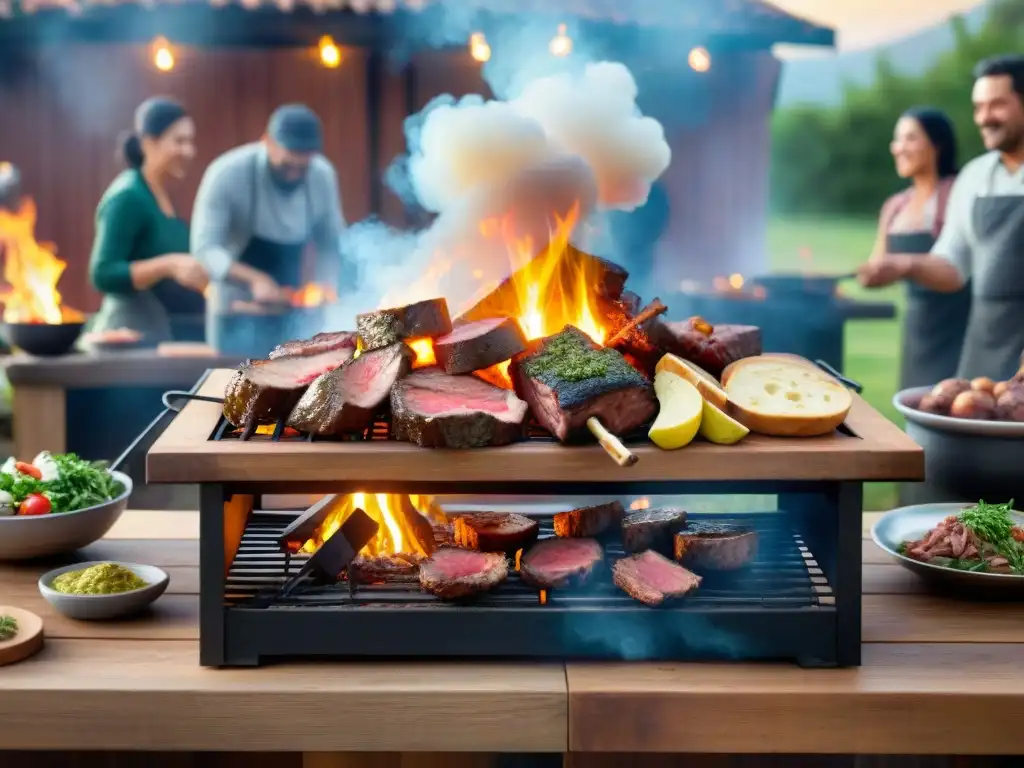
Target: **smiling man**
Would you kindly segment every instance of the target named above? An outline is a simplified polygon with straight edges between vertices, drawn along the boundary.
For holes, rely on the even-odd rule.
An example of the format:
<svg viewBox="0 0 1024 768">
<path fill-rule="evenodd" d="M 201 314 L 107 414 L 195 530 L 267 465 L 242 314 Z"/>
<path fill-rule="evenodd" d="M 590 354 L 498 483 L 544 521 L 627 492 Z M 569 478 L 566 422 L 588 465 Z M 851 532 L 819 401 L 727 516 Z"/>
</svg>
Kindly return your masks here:
<svg viewBox="0 0 1024 768">
<path fill-rule="evenodd" d="M 859 276 L 862 284 L 876 288 L 905 278 L 932 290 L 952 292 L 971 282 L 972 306 L 957 376 L 968 378 L 985 376 L 997 380 L 1009 379 L 1019 369 L 1024 348 L 1024 55 L 1007 55 L 984 60 L 976 66 L 973 91 L 974 117 L 988 152 L 965 165 L 951 191 L 943 232 L 928 257 L 899 256 L 862 266 Z"/>
</svg>

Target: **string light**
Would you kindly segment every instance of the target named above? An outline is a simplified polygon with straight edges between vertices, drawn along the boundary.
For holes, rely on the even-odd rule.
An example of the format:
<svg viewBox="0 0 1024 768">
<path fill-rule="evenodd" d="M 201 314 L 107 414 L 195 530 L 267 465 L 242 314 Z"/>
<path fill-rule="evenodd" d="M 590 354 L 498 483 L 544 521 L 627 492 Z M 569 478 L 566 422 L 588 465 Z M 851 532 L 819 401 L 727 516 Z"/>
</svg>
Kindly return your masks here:
<svg viewBox="0 0 1024 768">
<path fill-rule="evenodd" d="M 711 54 L 703 47 L 698 46 L 690 50 L 688 57 L 688 65 L 695 71 L 701 73 L 709 71 L 711 64 Z"/>
<path fill-rule="evenodd" d="M 325 67 L 330 68 L 336 68 L 340 65 L 342 57 L 341 52 L 331 36 L 327 35 L 321 37 L 318 44 L 320 60 Z"/>
<path fill-rule="evenodd" d="M 552 55 L 560 57 L 568 56 L 572 52 L 573 43 L 572 39 L 566 34 L 567 26 L 564 24 L 558 24 L 557 33 L 552 39 L 549 44 L 549 49 Z"/>
<path fill-rule="evenodd" d="M 483 33 L 481 32 L 475 32 L 470 36 L 469 47 L 470 54 L 477 62 L 487 62 L 491 56 L 491 49 Z"/>
<path fill-rule="evenodd" d="M 152 41 L 150 46 L 153 63 L 157 70 L 164 72 L 169 72 L 175 67 L 175 57 L 167 39 L 162 36 L 158 36 Z"/>
</svg>

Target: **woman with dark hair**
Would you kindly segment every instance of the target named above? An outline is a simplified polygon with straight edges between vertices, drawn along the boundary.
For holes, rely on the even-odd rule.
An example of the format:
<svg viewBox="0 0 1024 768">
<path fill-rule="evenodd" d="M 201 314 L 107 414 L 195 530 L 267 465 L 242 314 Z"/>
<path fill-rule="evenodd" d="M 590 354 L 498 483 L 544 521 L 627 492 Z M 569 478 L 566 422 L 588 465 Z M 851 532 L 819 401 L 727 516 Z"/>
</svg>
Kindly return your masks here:
<svg viewBox="0 0 1024 768">
<path fill-rule="evenodd" d="M 870 260 L 875 262 L 903 255 L 928 255 L 942 230 L 949 194 L 958 171 L 956 137 L 952 123 L 945 113 L 932 108 L 912 108 L 898 119 L 890 148 L 898 175 L 912 183 L 908 188 L 888 199 L 881 209 L 878 236 Z M 900 388 L 929 385 L 955 375 L 964 341 L 970 307 L 970 289 L 966 288 L 955 293 L 938 293 L 907 280 L 908 293 L 903 333 Z"/>
<path fill-rule="evenodd" d="M 187 223 L 177 216 L 166 185 L 183 178 L 194 156 L 195 125 L 182 105 L 170 99 L 159 97 L 145 101 L 136 109 L 134 131 L 123 139 L 121 151 L 128 167 L 109 186 L 97 207 L 95 236 L 90 263 L 90 279 L 96 289 L 105 295 L 102 305 L 93 322 L 93 331 L 127 327 L 142 333 L 147 346 L 172 339 L 171 315 L 203 314 L 203 292 L 208 282 L 204 267 L 189 254 L 189 231 Z"/>
</svg>

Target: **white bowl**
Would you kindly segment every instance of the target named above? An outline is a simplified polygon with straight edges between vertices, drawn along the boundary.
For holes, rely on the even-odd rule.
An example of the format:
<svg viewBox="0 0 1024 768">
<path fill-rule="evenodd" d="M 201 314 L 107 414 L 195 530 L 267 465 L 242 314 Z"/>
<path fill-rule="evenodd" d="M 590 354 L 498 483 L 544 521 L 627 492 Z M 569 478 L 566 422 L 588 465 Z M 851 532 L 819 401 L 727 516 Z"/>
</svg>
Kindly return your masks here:
<svg viewBox="0 0 1024 768">
<path fill-rule="evenodd" d="M 40 593 L 58 612 L 72 619 L 87 620 L 109 620 L 134 614 L 146 608 L 163 594 L 169 584 L 169 576 L 165 571 L 153 566 L 113 561 L 90 561 L 61 567 L 44 574 L 38 581 Z M 52 590 L 51 585 L 55 578 L 67 572 L 82 570 L 89 567 L 107 563 L 114 563 L 130 570 L 146 582 L 147 586 L 126 592 L 98 595 L 86 595 L 68 594 Z"/>
<path fill-rule="evenodd" d="M 907 420 L 938 431 L 944 432 L 987 437 L 1018 438 L 1024 437 L 1024 423 L 1014 422 L 967 419 L 929 413 L 912 408 L 907 402 L 929 393 L 933 387 L 915 387 L 898 392 L 893 398 L 893 405 Z"/>
<path fill-rule="evenodd" d="M 0 561 L 13 561 L 52 556 L 73 551 L 93 543 L 103 537 L 117 521 L 125 509 L 133 487 L 131 477 L 113 470 L 111 474 L 125 487 L 123 493 L 109 501 L 77 511 L 34 516 L 10 516 L 0 517 Z"/>
</svg>

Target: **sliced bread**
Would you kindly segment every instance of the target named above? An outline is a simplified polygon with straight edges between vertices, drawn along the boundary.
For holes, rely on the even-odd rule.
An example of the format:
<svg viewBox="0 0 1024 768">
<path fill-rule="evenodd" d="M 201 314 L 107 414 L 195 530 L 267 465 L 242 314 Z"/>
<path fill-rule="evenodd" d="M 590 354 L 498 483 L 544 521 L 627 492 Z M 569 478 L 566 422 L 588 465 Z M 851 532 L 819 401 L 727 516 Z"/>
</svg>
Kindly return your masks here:
<svg viewBox="0 0 1024 768">
<path fill-rule="evenodd" d="M 764 353 L 764 354 L 740 359 L 732 363 L 723 370 L 721 377 L 722 387 L 737 369 L 751 363 L 760 363 L 770 359 L 786 361 L 806 366 L 825 375 L 823 371 L 811 361 L 806 358 L 796 355 L 788 353 Z"/>
<path fill-rule="evenodd" d="M 726 409 L 726 395 L 724 390 L 717 379 L 698 365 L 673 354 L 664 354 L 656 365 L 655 373 L 666 371 L 676 374 L 696 387 L 701 396 L 720 409 Z"/>
<path fill-rule="evenodd" d="M 760 359 L 750 358 L 734 368 L 725 383 L 725 390 L 728 397 L 728 414 L 752 431 L 770 436 L 818 436 L 831 433 L 841 424 L 852 406 L 852 397 L 849 391 L 834 379 L 803 361 L 765 356 Z"/>
</svg>

